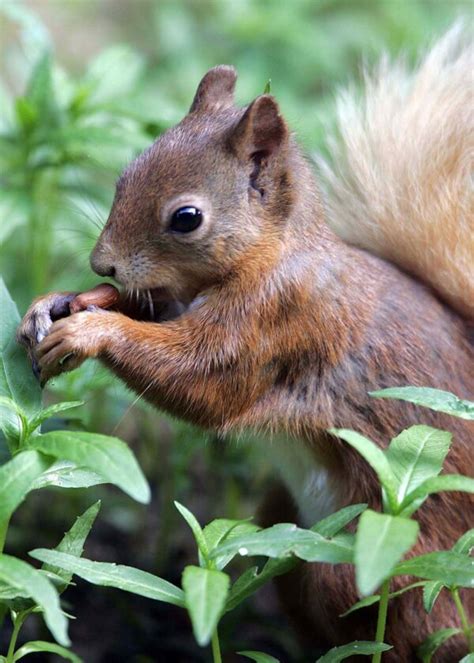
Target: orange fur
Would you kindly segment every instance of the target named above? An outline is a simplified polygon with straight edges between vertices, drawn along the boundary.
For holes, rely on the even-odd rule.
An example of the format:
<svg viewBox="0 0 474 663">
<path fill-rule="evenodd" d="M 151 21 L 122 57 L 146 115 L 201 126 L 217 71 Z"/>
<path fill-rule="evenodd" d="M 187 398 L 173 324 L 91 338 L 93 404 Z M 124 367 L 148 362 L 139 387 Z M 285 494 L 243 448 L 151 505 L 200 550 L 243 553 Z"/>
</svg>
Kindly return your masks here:
<svg viewBox="0 0 474 663">
<path fill-rule="evenodd" d="M 472 467 L 468 423 L 407 404 L 369 398 L 369 390 L 406 384 L 435 386 L 468 398 L 474 393 L 473 348 L 466 319 L 438 299 L 427 287 L 388 262 L 341 240 L 329 229 L 312 172 L 289 133 L 275 101 L 269 94 L 259 97 L 246 109 L 235 108 L 231 98 L 236 76 L 231 67 L 216 67 L 203 78 L 190 111 L 180 124 L 163 135 L 122 174 L 110 216 L 92 256 L 92 266 L 101 275 L 113 275 L 126 289 L 146 291 L 158 310 L 165 297 L 179 299 L 186 308 L 183 313 L 159 317 L 153 305 L 148 316 L 121 305 L 116 312 L 84 311 L 55 322 L 38 346 L 35 337 L 38 302 L 29 311 L 19 332 L 36 354 L 44 380 L 62 371 L 61 358 L 72 352 L 77 360 L 97 356 L 131 387 L 159 407 L 206 428 L 232 434 L 249 428 L 262 432 L 269 451 L 278 459 L 276 438 L 285 437 L 284 458 L 317 495 L 323 512 L 357 501 L 380 505 L 380 490 L 369 466 L 342 442 L 324 432 L 331 426 L 357 429 L 383 446 L 403 428 L 420 421 L 452 430 L 456 437 L 446 464 L 446 471 L 468 473 Z M 338 617 L 356 598 L 351 569 L 306 564 L 297 573 L 297 600 L 286 592 L 284 598 L 308 635 L 323 636 L 330 644 L 373 635 L 373 619 L 361 621 L 359 614 L 343 623 Z M 427 500 L 420 513 L 422 535 L 413 553 L 448 547 L 473 523 L 472 500 L 462 494 L 451 493 Z M 417 597 L 406 594 L 392 607 L 388 637 L 403 657 L 386 659 L 408 661 L 429 629 L 458 624 L 448 597 L 442 597 L 433 615 L 424 615 Z M 202 209 L 204 221 L 196 231 L 180 236 L 170 231 L 169 220 L 174 208 L 189 204 Z M 281 499 L 273 502 L 271 522 L 286 517 Z M 309 519 L 303 498 L 290 517 Z M 465 313 L 462 288 L 449 300 Z M 456 643 L 449 641 L 445 660 L 453 660 Z M 425 224 L 423 212 L 416 221 Z"/>
</svg>

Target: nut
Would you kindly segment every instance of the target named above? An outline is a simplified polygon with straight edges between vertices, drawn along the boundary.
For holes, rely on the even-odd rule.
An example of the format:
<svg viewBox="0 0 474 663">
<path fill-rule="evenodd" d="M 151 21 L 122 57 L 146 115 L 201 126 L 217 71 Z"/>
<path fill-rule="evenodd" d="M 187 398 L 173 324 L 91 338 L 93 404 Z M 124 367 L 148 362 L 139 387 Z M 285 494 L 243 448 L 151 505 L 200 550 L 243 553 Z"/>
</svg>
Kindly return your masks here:
<svg viewBox="0 0 474 663">
<path fill-rule="evenodd" d="M 120 294 L 116 287 L 109 284 L 100 284 L 92 289 L 77 295 L 71 302 L 69 306 L 71 314 L 86 310 L 90 307 L 97 307 L 105 309 L 111 308 L 114 305 L 119 301 Z"/>
</svg>

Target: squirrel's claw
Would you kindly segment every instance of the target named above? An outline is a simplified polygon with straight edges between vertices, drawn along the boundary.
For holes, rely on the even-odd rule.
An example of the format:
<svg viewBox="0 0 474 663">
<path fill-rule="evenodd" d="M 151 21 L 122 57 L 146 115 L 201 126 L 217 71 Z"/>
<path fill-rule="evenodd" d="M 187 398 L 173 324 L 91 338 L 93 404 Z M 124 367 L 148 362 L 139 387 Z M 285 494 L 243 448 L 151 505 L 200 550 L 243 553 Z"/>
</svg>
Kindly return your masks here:
<svg viewBox="0 0 474 663">
<path fill-rule="evenodd" d="M 57 321 L 51 327 L 48 334 L 34 349 L 34 355 L 40 371 L 40 380 L 43 386 L 50 379 L 64 372 L 68 372 L 80 366 L 87 357 L 96 357 L 100 349 L 100 340 L 103 334 L 100 328 L 100 324 L 105 316 L 110 315 L 102 311 L 96 312 L 82 311 L 71 316 Z"/>
<path fill-rule="evenodd" d="M 31 305 L 22 320 L 17 332 L 17 341 L 26 348 L 32 365 L 32 369 L 35 376 L 40 379 L 40 369 L 35 354 L 36 348 L 48 334 L 55 321 L 69 315 L 69 305 L 75 296 L 75 293 L 51 293 L 35 300 Z"/>
<path fill-rule="evenodd" d="M 48 335 L 39 343 L 35 349 L 35 356 L 40 372 L 40 381 L 43 386 L 49 379 L 78 366 L 82 361 L 79 350 L 75 345 L 73 336 L 67 333 L 67 328 L 64 324 L 65 320 L 59 323 L 53 324 Z"/>
<path fill-rule="evenodd" d="M 22 320 L 17 332 L 17 339 L 19 343 L 29 349 L 34 347 L 43 340 L 56 320 L 66 317 L 69 313 L 69 304 L 76 295 L 73 293 L 53 293 L 36 299 L 30 306 Z"/>
</svg>

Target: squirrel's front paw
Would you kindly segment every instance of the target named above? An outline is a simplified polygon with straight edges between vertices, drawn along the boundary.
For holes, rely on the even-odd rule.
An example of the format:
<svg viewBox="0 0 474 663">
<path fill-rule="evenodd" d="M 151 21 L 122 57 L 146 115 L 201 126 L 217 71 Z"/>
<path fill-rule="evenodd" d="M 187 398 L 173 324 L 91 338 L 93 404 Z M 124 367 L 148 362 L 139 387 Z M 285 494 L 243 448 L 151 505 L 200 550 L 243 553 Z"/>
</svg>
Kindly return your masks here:
<svg viewBox="0 0 474 663">
<path fill-rule="evenodd" d="M 33 371 L 38 378 L 39 376 L 39 368 L 35 356 L 35 348 L 46 336 L 54 323 L 54 321 L 69 315 L 70 311 L 69 306 L 71 302 L 75 297 L 77 293 L 65 292 L 61 293 L 53 293 L 37 298 L 30 306 L 22 320 L 17 332 L 17 341 L 26 348 L 32 365 Z"/>
<path fill-rule="evenodd" d="M 17 341 L 28 349 L 30 349 L 43 340 L 48 333 L 54 321 L 69 315 L 70 313 L 69 305 L 76 296 L 77 293 L 65 292 L 67 293 L 52 293 L 38 298 L 31 304 L 22 320 L 17 332 Z"/>
<path fill-rule="evenodd" d="M 107 333 L 108 320 L 104 326 L 104 318 L 109 318 L 112 314 L 104 312 L 92 312 L 84 311 L 58 321 L 53 324 L 47 336 L 38 344 L 34 350 L 35 357 L 38 364 L 41 384 L 43 385 L 53 377 L 78 367 L 87 357 L 95 357 L 102 351 Z"/>
</svg>

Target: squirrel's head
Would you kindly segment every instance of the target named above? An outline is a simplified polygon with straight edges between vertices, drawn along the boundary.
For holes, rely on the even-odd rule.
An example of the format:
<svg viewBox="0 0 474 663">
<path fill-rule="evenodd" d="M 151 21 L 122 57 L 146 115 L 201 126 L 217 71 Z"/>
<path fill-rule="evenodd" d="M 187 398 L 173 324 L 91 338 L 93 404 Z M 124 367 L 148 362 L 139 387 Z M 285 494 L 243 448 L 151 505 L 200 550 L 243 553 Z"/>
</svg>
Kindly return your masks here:
<svg viewBox="0 0 474 663">
<path fill-rule="evenodd" d="M 258 247 L 278 243 L 293 200 L 289 133 L 274 97 L 265 94 L 256 98 L 248 107 L 241 109 L 234 106 L 235 69 L 228 66 L 219 66 L 210 70 L 200 82 L 188 115 L 176 126 L 166 132 L 149 148 L 127 167 L 119 179 L 110 215 L 91 257 L 92 268 L 102 276 L 112 276 L 128 289 L 148 289 L 163 288 L 184 299 L 192 297 L 200 290 L 220 280 L 251 252 L 258 252 Z"/>
</svg>

